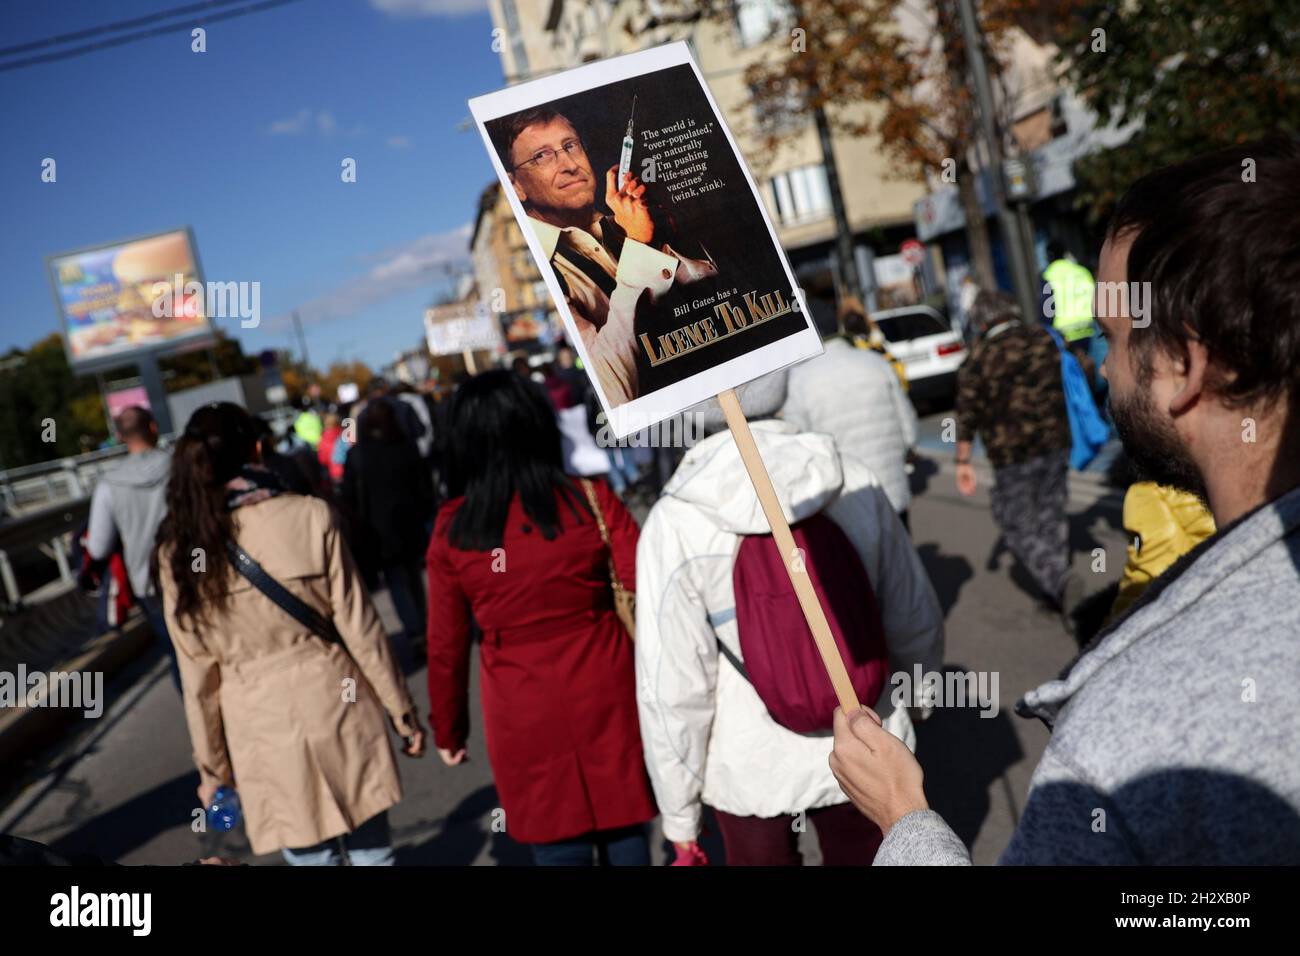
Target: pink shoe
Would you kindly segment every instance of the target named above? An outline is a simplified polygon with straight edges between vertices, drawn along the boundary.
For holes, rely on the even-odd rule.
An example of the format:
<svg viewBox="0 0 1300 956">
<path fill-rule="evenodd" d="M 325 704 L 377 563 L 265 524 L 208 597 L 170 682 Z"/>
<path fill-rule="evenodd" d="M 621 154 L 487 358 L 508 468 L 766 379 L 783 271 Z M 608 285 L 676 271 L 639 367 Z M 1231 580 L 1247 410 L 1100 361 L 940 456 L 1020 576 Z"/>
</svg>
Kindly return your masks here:
<svg viewBox="0 0 1300 956">
<path fill-rule="evenodd" d="M 692 841 L 684 848 L 675 844 L 676 858 L 670 865 L 675 866 L 707 866 L 709 862 L 706 855 L 698 843 Z"/>
</svg>

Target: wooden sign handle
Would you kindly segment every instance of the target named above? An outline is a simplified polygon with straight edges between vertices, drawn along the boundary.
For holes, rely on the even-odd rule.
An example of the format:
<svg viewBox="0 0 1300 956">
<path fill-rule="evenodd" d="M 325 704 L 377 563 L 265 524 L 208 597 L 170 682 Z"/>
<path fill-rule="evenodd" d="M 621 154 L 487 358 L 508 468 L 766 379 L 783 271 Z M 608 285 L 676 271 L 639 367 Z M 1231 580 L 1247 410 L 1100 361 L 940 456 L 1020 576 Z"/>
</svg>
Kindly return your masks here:
<svg viewBox="0 0 1300 956">
<path fill-rule="evenodd" d="M 825 614 L 805 567 L 794 562 L 798 550 L 734 388 L 726 389 L 717 396 L 729 427 L 785 564 L 787 572 L 842 709 L 848 715 L 861 709 Z"/>
</svg>

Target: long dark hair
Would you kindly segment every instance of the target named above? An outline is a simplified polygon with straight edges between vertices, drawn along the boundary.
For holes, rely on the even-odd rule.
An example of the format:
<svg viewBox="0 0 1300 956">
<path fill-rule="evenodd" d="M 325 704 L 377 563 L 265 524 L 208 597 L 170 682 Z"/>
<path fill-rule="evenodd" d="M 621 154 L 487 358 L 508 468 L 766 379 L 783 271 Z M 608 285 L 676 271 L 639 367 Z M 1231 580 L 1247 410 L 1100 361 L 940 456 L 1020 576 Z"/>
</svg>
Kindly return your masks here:
<svg viewBox="0 0 1300 956">
<path fill-rule="evenodd" d="M 241 406 L 230 403 L 213 403 L 196 410 L 175 445 L 166 495 L 167 513 L 159 529 L 153 560 L 153 575 L 157 583 L 159 562 L 166 558 L 176 590 L 175 616 L 182 623 L 208 624 L 210 610 L 224 612 L 230 599 L 226 584 L 229 568 L 225 545 L 232 535 L 232 517 L 225 503 L 225 484 L 253 459 L 259 435 L 255 421 Z M 194 569 L 194 549 L 201 549 L 204 563 L 201 570 Z"/>
<path fill-rule="evenodd" d="M 449 491 L 453 497 L 463 495 L 465 500 L 449 524 L 449 542 L 462 550 L 488 551 L 501 546 L 509 507 L 515 495 L 519 494 L 524 512 L 546 540 L 553 540 L 561 530 L 557 496 L 558 491 L 576 517 L 590 513 L 584 497 L 563 470 L 560 433 L 552 407 L 540 387 L 505 369 L 482 373 L 459 386 L 451 401 L 447 466 Z"/>
</svg>

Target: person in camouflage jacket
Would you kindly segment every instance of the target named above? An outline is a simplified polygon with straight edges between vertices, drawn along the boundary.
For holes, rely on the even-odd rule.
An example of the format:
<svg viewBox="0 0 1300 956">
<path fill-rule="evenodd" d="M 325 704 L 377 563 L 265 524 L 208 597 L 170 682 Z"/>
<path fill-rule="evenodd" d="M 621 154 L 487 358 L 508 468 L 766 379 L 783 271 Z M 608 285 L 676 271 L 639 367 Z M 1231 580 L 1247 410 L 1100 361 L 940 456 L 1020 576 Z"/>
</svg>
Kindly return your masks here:
<svg viewBox="0 0 1300 956">
<path fill-rule="evenodd" d="M 1010 550 L 1027 569 L 1047 599 L 1064 612 L 1078 600 L 1081 583 L 1071 575 L 1066 511 L 1068 460 L 1071 438 L 1062 378 L 1060 352 L 1045 327 L 1023 320 L 1014 298 L 1003 292 L 981 290 L 972 308 L 972 321 L 979 334 L 958 373 L 956 406 L 958 491 L 971 496 L 977 488 L 970 455 L 976 434 L 982 441 L 995 478 L 990 494 L 992 513 Z"/>
</svg>

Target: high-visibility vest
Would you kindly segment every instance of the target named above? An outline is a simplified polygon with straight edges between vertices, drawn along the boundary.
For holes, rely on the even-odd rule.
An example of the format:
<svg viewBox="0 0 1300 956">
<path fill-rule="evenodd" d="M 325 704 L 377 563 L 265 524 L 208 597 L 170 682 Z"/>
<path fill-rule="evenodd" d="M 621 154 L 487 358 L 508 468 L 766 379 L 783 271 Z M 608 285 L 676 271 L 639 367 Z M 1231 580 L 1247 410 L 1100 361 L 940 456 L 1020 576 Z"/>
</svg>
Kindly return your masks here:
<svg viewBox="0 0 1300 956">
<path fill-rule="evenodd" d="M 1052 325 L 1068 342 L 1090 337 L 1094 333 L 1092 312 L 1094 289 L 1093 275 L 1083 266 L 1066 259 L 1058 259 L 1050 264 L 1044 272 L 1044 277 L 1051 287 L 1053 303 L 1055 312 Z"/>
<path fill-rule="evenodd" d="M 320 415 L 311 410 L 304 410 L 296 419 L 293 427 L 295 434 L 314 449 L 318 447 L 323 433 L 323 423 Z"/>
</svg>

